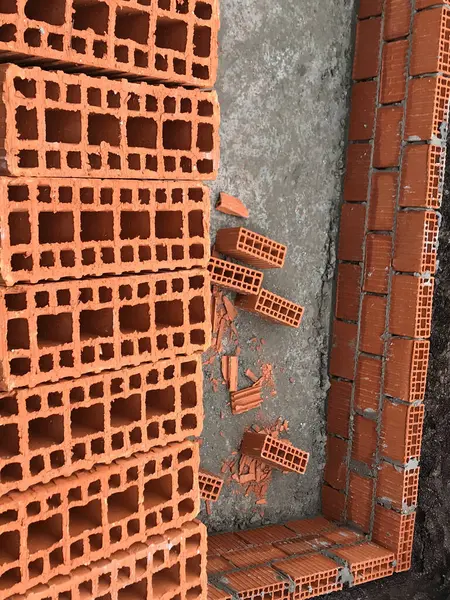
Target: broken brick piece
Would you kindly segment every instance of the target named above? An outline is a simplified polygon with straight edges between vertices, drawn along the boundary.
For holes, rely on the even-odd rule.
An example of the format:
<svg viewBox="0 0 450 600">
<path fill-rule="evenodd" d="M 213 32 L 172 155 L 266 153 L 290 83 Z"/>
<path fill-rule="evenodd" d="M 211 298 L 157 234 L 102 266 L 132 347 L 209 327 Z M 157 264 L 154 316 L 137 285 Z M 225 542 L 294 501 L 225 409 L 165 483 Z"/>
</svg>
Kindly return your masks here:
<svg viewBox="0 0 450 600">
<path fill-rule="evenodd" d="M 214 583 L 226 590 L 232 591 L 232 595 L 240 600 L 245 600 L 249 598 L 263 597 L 267 600 L 286 600 L 290 597 L 289 582 L 287 578 L 283 579 L 278 571 L 269 566 L 260 566 L 243 570 L 226 573 L 216 581 Z"/>
<path fill-rule="evenodd" d="M 263 277 L 262 273 L 253 269 L 215 257 L 211 257 L 208 266 L 208 270 L 210 273 L 212 284 L 243 294 L 258 294 L 261 288 Z"/>
<path fill-rule="evenodd" d="M 228 387 L 231 392 L 235 392 L 237 390 L 238 382 L 238 364 L 239 356 L 223 356 L 221 360 L 222 374 L 225 381 Z"/>
<path fill-rule="evenodd" d="M 353 577 L 353 585 L 359 585 L 371 581 L 392 575 L 394 571 L 394 565 L 395 557 L 393 552 L 383 547 L 371 542 L 366 542 L 354 546 L 333 550 L 333 554 L 346 561 Z"/>
<path fill-rule="evenodd" d="M 375 514 L 373 530 L 373 540 L 377 543 L 394 552 L 396 561 L 395 572 L 407 571 L 411 566 L 411 560 L 414 532 L 416 513 L 402 514 L 378 505 L 375 508 Z"/>
<path fill-rule="evenodd" d="M 411 275 L 395 274 L 392 279 L 391 298 L 391 305 L 389 319 L 389 332 L 395 335 L 406 336 L 413 338 L 426 338 L 430 337 L 434 285 L 434 278 L 426 276 L 420 277 Z"/>
<path fill-rule="evenodd" d="M 199 481 L 200 495 L 202 499 L 206 501 L 210 501 L 214 502 L 218 500 L 221 491 L 224 483 L 223 479 L 220 478 L 206 470 L 200 468 L 199 475 Z"/>
<path fill-rule="evenodd" d="M 412 405 L 398 404 L 385 399 L 382 416 L 382 423 L 380 435 L 380 451 L 382 456 L 403 465 L 407 465 L 412 460 L 417 461 L 420 459 L 424 417 L 424 404 L 416 406 Z"/>
<path fill-rule="evenodd" d="M 257 233 L 242 227 L 237 228 L 230 228 L 220 229 L 217 233 L 215 242 L 215 246 L 218 251 L 222 253 L 261 269 L 279 268 L 283 267 L 287 250 L 286 246 Z"/>
<path fill-rule="evenodd" d="M 343 589 L 343 584 L 339 577 L 339 565 L 332 559 L 319 553 L 315 553 L 307 556 L 303 556 L 284 560 L 277 562 L 275 566 L 277 570 L 286 575 L 293 581 L 295 586 L 292 596 L 292 600 L 301 600 L 329 593 Z"/>
<path fill-rule="evenodd" d="M 244 218 L 248 218 L 249 214 L 248 210 L 242 202 L 242 201 L 237 198 L 227 194 L 221 191 L 218 201 L 216 205 L 216 209 L 220 212 L 226 214 Z"/>
<path fill-rule="evenodd" d="M 392 263 L 394 270 L 415 273 L 425 273 L 434 274 L 436 270 L 438 237 L 439 229 L 439 215 L 433 211 L 428 210 L 426 211 L 402 211 L 397 214 L 397 225 L 394 248 L 394 254 Z"/>
<path fill-rule="evenodd" d="M 426 384 L 430 347 L 430 342 L 427 340 L 411 340 L 400 338 L 392 337 L 389 343 L 388 354 L 386 362 L 385 375 L 385 393 L 390 396 L 396 398 L 409 402 L 422 401 L 425 395 Z"/>
<path fill-rule="evenodd" d="M 237 391 L 233 391 L 231 394 L 231 405 L 232 413 L 236 415 L 244 413 L 259 407 L 262 403 L 263 399 L 261 395 L 262 387 L 261 381 L 258 382 L 247 388 Z"/>
<path fill-rule="evenodd" d="M 446 147 L 432 144 L 409 144 L 404 148 L 399 203 L 400 207 L 415 207 L 439 209 L 441 205 L 444 182 L 444 173 L 446 153 Z"/>
<path fill-rule="evenodd" d="M 301 323 L 304 311 L 303 307 L 261 287 L 261 292 L 257 295 L 239 295 L 236 297 L 235 304 L 238 308 L 258 315 L 272 322 L 289 326 L 297 329 Z"/>
<path fill-rule="evenodd" d="M 388 505 L 397 510 L 406 512 L 417 507 L 417 503 L 419 479 L 420 468 L 402 468 L 383 461 L 380 465 L 378 474 L 377 487 L 377 495 L 378 501 Z"/>
<path fill-rule="evenodd" d="M 295 447 L 285 440 L 275 438 L 270 435 L 262 433 L 255 433 L 248 431 L 245 432 L 241 446 L 241 452 L 246 455 L 251 456 L 273 467 L 286 472 L 292 471 L 297 473 L 304 474 L 307 467 L 309 457 L 309 453 Z"/>
</svg>

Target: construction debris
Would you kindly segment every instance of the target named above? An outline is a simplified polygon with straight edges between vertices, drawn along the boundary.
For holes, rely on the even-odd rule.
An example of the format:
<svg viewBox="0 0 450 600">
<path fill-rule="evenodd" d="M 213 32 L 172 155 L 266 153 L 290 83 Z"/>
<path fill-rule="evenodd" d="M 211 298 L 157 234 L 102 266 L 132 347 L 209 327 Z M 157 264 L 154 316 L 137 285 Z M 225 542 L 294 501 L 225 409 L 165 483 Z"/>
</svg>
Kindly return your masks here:
<svg viewBox="0 0 450 600">
<path fill-rule="evenodd" d="M 248 210 L 242 202 L 242 201 L 237 198 L 222 192 L 221 191 L 218 201 L 216 205 L 216 209 L 220 212 L 230 215 L 244 218 L 248 218 L 249 214 Z"/>
</svg>

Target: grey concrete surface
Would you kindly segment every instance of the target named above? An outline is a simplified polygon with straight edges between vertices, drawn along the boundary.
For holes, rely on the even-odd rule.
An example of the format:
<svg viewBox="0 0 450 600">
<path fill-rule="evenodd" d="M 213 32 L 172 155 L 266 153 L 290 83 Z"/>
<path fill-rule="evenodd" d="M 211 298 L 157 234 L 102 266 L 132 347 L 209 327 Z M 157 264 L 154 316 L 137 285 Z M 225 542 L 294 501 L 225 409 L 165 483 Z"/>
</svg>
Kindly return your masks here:
<svg viewBox="0 0 450 600">
<path fill-rule="evenodd" d="M 238 448 L 244 430 L 253 423 L 271 422 L 280 416 L 290 422 L 289 440 L 312 454 L 305 476 L 275 472 L 262 515 L 252 496 L 245 498 L 236 484 L 226 485 L 219 502 L 214 504 L 210 516 L 203 509 L 201 517 L 212 531 L 224 531 L 315 514 L 320 510 L 320 485 L 324 466 L 325 412 L 329 331 L 337 230 L 348 104 L 354 8 L 352 0 L 221 0 L 220 73 L 217 88 L 221 104 L 221 166 L 218 180 L 212 186 L 214 202 L 220 190 L 241 197 L 251 212 L 247 221 L 212 212 L 212 235 L 219 228 L 243 224 L 289 246 L 284 270 L 266 271 L 264 286 L 305 306 L 305 317 L 299 330 L 270 324 L 242 311 L 237 319 L 241 349 L 239 387 L 250 385 L 244 374 L 246 368 L 258 369 L 258 360 L 274 364 L 278 396 L 264 401 L 263 410 L 233 417 L 227 404 L 228 395 L 223 386 L 215 393 L 207 379 L 211 373 L 220 379 L 219 361 L 206 369 L 204 405 L 206 414 L 202 452 L 202 466 L 219 474 L 223 460 Z M 254 350 L 253 336 L 267 341 L 259 353 Z"/>
</svg>

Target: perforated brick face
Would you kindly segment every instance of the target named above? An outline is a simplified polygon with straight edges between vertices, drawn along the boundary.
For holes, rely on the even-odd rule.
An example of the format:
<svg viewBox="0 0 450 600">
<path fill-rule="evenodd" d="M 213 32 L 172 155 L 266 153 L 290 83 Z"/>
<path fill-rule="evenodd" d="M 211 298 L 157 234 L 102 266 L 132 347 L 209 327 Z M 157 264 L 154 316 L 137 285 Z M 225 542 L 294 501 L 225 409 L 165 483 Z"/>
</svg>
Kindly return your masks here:
<svg viewBox="0 0 450 600">
<path fill-rule="evenodd" d="M 34 286 L 20 286 L 0 289 L 0 329 L 3 333 L 1 342 L 2 382 L 3 389 L 12 389 L 102 371 L 203 351 L 209 347 L 211 334 L 209 274 L 206 270 L 194 269 L 180 272 L 41 284 Z"/>
<path fill-rule="evenodd" d="M 204 180 L 216 178 L 219 157 L 219 108 L 216 93 L 128 82 L 124 80 L 112 81 L 102 77 L 96 78 L 86 76 L 43 71 L 37 68 L 20 68 L 14 65 L 0 66 L 2 122 L 0 126 L 2 156 L 1 173 L 15 176 L 125 178 Z"/>
<path fill-rule="evenodd" d="M 0 251 L 1 279 L 8 285 L 69 277 L 75 278 L 127 272 L 158 271 L 207 266 L 210 251 L 209 228 L 210 201 L 208 188 L 199 184 L 186 183 L 115 180 L 32 178 L 2 178 L 0 182 L 0 219 L 5 231 Z"/>
<path fill-rule="evenodd" d="M 80 64 L 91 73 L 101 73 L 116 78 L 122 76 L 132 79 L 160 80 L 210 88 L 215 82 L 217 71 L 217 39 L 219 24 L 218 3 L 214 0 L 96 0 L 89 2 L 80 2 L 76 0 L 5 0 L 0 5 L 0 57 L 13 62 L 20 62 L 26 57 L 28 62 L 45 66 L 53 65 L 54 61 L 61 61 L 58 66 L 71 71 L 81 70 Z"/>
</svg>

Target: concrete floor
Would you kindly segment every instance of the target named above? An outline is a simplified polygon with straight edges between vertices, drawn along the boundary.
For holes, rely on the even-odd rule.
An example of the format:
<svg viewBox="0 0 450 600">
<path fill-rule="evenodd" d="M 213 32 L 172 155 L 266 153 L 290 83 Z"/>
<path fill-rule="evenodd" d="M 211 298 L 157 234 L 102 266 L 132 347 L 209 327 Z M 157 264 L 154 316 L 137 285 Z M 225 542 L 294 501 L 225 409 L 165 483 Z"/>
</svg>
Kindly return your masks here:
<svg viewBox="0 0 450 600">
<path fill-rule="evenodd" d="M 226 485 L 210 516 L 202 510 L 202 518 L 212 531 L 230 530 L 316 514 L 320 509 L 320 485 L 324 464 L 325 429 L 324 424 L 326 393 L 328 387 L 327 366 L 336 234 L 338 220 L 350 75 L 354 0 L 221 0 L 220 74 L 217 87 L 221 104 L 222 123 L 221 130 L 222 157 L 219 178 L 212 186 L 214 203 L 220 190 L 241 197 L 251 212 L 247 221 L 212 212 L 212 235 L 218 228 L 245 225 L 289 246 L 284 270 L 266 272 L 264 286 L 305 306 L 305 317 L 299 330 L 270 324 L 243 312 L 237 317 L 241 348 L 239 387 L 251 384 L 244 375 L 245 368 L 257 369 L 258 359 L 274 364 L 278 396 L 266 400 L 261 411 L 254 411 L 241 416 L 232 416 L 227 406 L 228 394 L 223 386 L 215 393 L 208 380 L 210 374 L 220 378 L 219 361 L 205 369 L 205 421 L 202 463 L 204 468 L 219 473 L 223 460 L 238 448 L 244 430 L 253 423 L 271 422 L 280 416 L 290 422 L 289 440 L 312 454 L 305 476 L 275 472 L 263 513 L 255 505 L 255 498 L 236 494 L 237 484 Z M 250 341 L 253 337 L 264 338 L 267 342 L 259 353 Z"/>
</svg>

